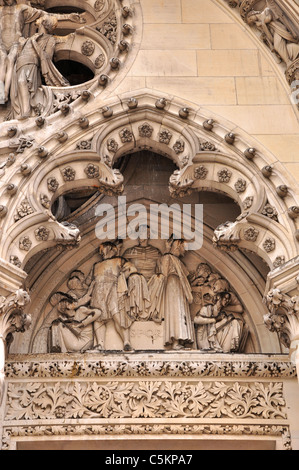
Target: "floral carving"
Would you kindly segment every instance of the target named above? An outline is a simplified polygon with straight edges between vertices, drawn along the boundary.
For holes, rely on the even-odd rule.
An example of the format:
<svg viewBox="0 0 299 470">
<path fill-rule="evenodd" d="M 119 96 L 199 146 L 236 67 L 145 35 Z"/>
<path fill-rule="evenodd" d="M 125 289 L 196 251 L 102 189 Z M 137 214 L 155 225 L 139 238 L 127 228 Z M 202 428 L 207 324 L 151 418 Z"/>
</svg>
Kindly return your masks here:
<svg viewBox="0 0 299 470">
<path fill-rule="evenodd" d="M 254 200 L 253 196 L 251 196 L 247 197 L 243 202 L 242 205 L 245 210 L 251 208 Z"/>
<path fill-rule="evenodd" d="M 245 240 L 255 242 L 257 240 L 259 233 L 259 231 L 253 227 L 250 227 L 244 231 L 244 236 Z"/>
<path fill-rule="evenodd" d="M 270 238 L 267 238 L 263 244 L 263 246 L 266 252 L 269 253 L 275 250 L 276 244 L 275 240 L 274 239 L 269 237 Z"/>
<path fill-rule="evenodd" d="M 273 265 L 274 268 L 277 268 L 283 265 L 286 261 L 285 256 L 279 256 L 277 257 L 276 258 L 274 262 Z"/>
<path fill-rule="evenodd" d="M 127 128 L 125 128 L 119 133 L 122 143 L 127 143 L 132 142 L 133 138 L 133 133 Z"/>
<path fill-rule="evenodd" d="M 159 137 L 159 142 L 164 144 L 169 145 L 170 142 L 172 137 L 172 133 L 169 130 L 165 129 L 161 131 L 160 130 Z"/>
<path fill-rule="evenodd" d="M 285 401 L 283 396 L 282 383 L 257 383 L 199 382 L 167 382 L 153 381 L 135 382 L 116 382 L 100 383 L 94 382 L 28 383 L 24 384 L 14 383 L 9 383 L 6 419 L 11 420 L 23 420 L 42 419 L 46 420 L 61 419 L 107 418 L 111 419 L 132 418 L 142 419 L 149 418 L 217 418 L 242 419 L 286 419 L 285 408 Z"/>
<path fill-rule="evenodd" d="M 62 170 L 62 175 L 65 182 L 72 181 L 74 181 L 76 175 L 76 171 L 71 167 L 67 167 Z"/>
<path fill-rule="evenodd" d="M 204 141 L 206 142 L 201 142 L 200 145 L 202 151 L 216 151 L 216 148 L 214 144 L 208 141 Z"/>
<path fill-rule="evenodd" d="M 241 193 L 245 192 L 247 185 L 246 181 L 243 179 L 239 178 L 235 184 L 236 185 L 234 185 L 237 192 L 237 193 Z"/>
<path fill-rule="evenodd" d="M 173 144 L 173 149 L 177 155 L 178 154 L 183 153 L 185 148 L 185 144 L 183 140 L 179 139 L 179 141 L 178 139 L 174 145 Z"/>
<path fill-rule="evenodd" d="M 53 192 L 53 193 L 58 189 L 59 185 L 59 184 L 56 178 L 55 177 L 51 177 L 47 179 L 47 184 L 49 191 Z"/>
<path fill-rule="evenodd" d="M 43 226 L 42 226 L 35 230 L 35 236 L 38 242 L 39 241 L 47 241 L 49 237 L 50 233 L 49 229 Z"/>
<path fill-rule="evenodd" d="M 114 139 L 109 139 L 107 142 L 107 149 L 112 153 L 116 153 L 119 147 L 119 146 L 116 140 Z"/>
<path fill-rule="evenodd" d="M 201 165 L 194 169 L 194 178 L 197 179 L 203 180 L 206 179 L 208 173 L 208 169 L 205 166 Z"/>
<path fill-rule="evenodd" d="M 150 124 L 146 123 L 142 124 L 144 125 L 139 126 L 139 136 L 142 137 L 150 138 L 152 135 L 154 130 L 152 126 Z"/>
<path fill-rule="evenodd" d="M 89 179 L 99 178 L 100 175 L 99 168 L 98 166 L 91 163 L 89 164 L 88 164 L 84 171 Z"/>
<path fill-rule="evenodd" d="M 11 255 L 10 258 L 10 263 L 13 264 L 13 265 L 19 267 L 20 269 L 22 264 L 20 260 L 17 256 L 14 255 Z"/>
<path fill-rule="evenodd" d="M 76 145 L 76 149 L 81 150 L 90 150 L 92 145 L 92 137 L 91 139 L 79 141 Z"/>
<path fill-rule="evenodd" d="M 41 204 L 44 208 L 49 209 L 51 204 L 51 202 L 47 195 L 42 194 L 41 196 L 40 194 L 40 200 Z"/>
<path fill-rule="evenodd" d="M 19 207 L 17 208 L 16 213 L 14 217 L 14 221 L 16 222 L 21 219 L 29 215 L 34 213 L 34 211 L 30 204 L 29 203 L 28 199 L 24 199 L 21 203 Z"/>
<path fill-rule="evenodd" d="M 262 216 L 263 215 L 267 217 L 272 219 L 273 220 L 278 221 L 278 213 L 276 209 L 272 206 L 269 204 L 267 204 L 264 208 L 262 212 Z"/>
<path fill-rule="evenodd" d="M 83 55 L 90 56 L 94 53 L 95 48 L 95 44 L 90 40 L 85 40 L 81 47 L 81 51 Z"/>
<path fill-rule="evenodd" d="M 21 250 L 28 251 L 31 249 L 32 243 L 32 242 L 28 236 L 24 236 L 26 237 L 22 237 L 19 241 L 19 247 Z"/>
<path fill-rule="evenodd" d="M 94 64 L 97 69 L 102 68 L 105 63 L 105 58 L 104 54 L 100 54 L 95 60 Z"/>
<path fill-rule="evenodd" d="M 223 169 L 217 172 L 218 176 L 218 178 L 219 182 L 226 183 L 228 183 L 230 180 L 232 176 L 232 172 L 226 168 Z"/>
</svg>

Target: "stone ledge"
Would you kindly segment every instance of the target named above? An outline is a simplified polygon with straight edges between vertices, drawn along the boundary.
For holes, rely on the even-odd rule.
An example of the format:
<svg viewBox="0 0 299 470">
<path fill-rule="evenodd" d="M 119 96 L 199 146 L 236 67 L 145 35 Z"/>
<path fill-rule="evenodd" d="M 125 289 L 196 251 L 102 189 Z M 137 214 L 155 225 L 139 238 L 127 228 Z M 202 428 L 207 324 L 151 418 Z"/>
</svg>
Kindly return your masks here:
<svg viewBox="0 0 299 470">
<path fill-rule="evenodd" d="M 228 377 L 251 378 L 296 378 L 296 366 L 289 361 L 288 355 L 254 354 L 206 354 L 196 351 L 182 351 L 178 352 L 160 351 L 126 353 L 108 351 L 104 353 L 74 354 L 10 355 L 6 364 L 5 372 L 8 381 L 14 380 L 46 378 L 81 379 L 119 377 L 162 377 L 166 378 L 177 377 L 183 377 L 195 379 L 199 377 Z"/>
</svg>

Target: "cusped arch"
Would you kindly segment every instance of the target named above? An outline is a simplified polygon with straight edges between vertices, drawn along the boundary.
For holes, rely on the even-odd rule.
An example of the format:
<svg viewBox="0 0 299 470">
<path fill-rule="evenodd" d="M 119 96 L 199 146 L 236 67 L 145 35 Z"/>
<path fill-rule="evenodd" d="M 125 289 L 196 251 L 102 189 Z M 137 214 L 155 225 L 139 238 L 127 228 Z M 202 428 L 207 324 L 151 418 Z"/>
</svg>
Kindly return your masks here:
<svg viewBox="0 0 299 470">
<path fill-rule="evenodd" d="M 19 243 L 15 234 L 22 232 L 9 228 L 15 223 L 13 215 L 24 199 L 36 198 L 36 204 L 40 209 L 40 199 L 42 191 L 47 193 L 47 179 L 53 176 L 52 199 L 71 188 L 94 184 L 101 191 L 120 195 L 122 188 L 122 177 L 113 167 L 116 160 L 124 155 L 144 149 L 149 149 L 174 161 L 178 168 L 170 179 L 169 186 L 171 194 L 183 197 L 191 192 L 208 189 L 225 193 L 238 203 L 242 213 L 241 220 L 230 221 L 239 233 L 237 243 L 231 244 L 261 254 L 261 245 L 272 238 L 272 246 L 267 243 L 263 258 L 272 270 L 279 260 L 284 263 L 298 255 L 298 242 L 296 236 L 298 210 L 296 193 L 277 162 L 273 166 L 273 157 L 233 124 L 229 123 L 201 108 L 184 106 L 184 102 L 172 97 L 144 89 L 137 92 L 134 96 L 127 94 L 112 98 L 99 111 L 90 103 L 86 104 L 85 114 L 71 114 L 65 121 L 61 121 L 62 127 L 59 134 L 52 134 L 47 127 L 42 134 L 36 133 L 36 144 L 24 151 L 23 164 L 31 167 L 32 171 L 25 176 L 15 164 L 5 170 L 2 197 L 3 204 L 9 215 L 5 214 L 1 221 L 3 230 L 10 235 L 10 246 L 16 247 Z M 230 227 L 225 227 L 218 244 L 228 249 L 231 239 Z M 89 161 L 92 171 L 98 171 L 94 180 L 86 176 L 86 167 Z M 7 250 L 9 241 L 2 252 L 2 257 L 8 261 L 12 251 Z M 63 170 L 71 172 L 64 177 L 71 181 L 62 181 L 56 186 L 55 180 L 63 180 Z M 247 235 L 248 240 L 244 240 L 244 231 L 250 228 L 254 229 L 250 240 L 250 230 Z M 19 190 L 15 193 L 9 193 L 8 188 L 11 184 Z M 82 142 L 88 142 L 89 147 L 81 146 Z M 260 234 L 255 238 L 254 230 Z M 30 255 L 30 251 L 26 254 L 27 260 Z"/>
</svg>

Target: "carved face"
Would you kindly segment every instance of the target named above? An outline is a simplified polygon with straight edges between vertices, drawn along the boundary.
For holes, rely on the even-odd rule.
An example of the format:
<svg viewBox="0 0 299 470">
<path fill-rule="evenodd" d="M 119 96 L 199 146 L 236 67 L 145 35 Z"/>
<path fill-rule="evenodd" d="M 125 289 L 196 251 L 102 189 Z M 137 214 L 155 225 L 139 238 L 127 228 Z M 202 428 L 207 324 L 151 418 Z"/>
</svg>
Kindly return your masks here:
<svg viewBox="0 0 299 470">
<path fill-rule="evenodd" d="M 227 281 L 222 279 L 215 281 L 213 288 L 213 291 L 215 294 L 223 292 L 227 292 L 229 290 L 229 286 Z"/>
</svg>

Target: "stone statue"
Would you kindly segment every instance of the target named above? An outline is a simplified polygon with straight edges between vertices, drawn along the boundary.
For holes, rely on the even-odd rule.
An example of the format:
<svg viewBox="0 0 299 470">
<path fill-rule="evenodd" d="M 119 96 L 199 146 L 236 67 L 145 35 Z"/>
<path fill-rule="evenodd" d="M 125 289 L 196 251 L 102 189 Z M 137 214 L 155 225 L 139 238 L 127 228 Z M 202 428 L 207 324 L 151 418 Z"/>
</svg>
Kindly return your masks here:
<svg viewBox="0 0 299 470">
<path fill-rule="evenodd" d="M 258 29 L 262 32 L 262 38 L 271 50 L 271 51 L 276 53 L 285 63 L 288 66 L 299 57 L 299 49 L 298 38 L 295 38 L 278 16 L 271 8 L 267 7 L 262 11 L 252 11 L 247 16 L 247 21 L 249 25 L 256 25 Z"/>
<path fill-rule="evenodd" d="M 89 308 L 87 305 L 90 303 L 92 289 L 94 288 L 93 282 L 88 291 L 84 296 L 77 300 L 71 295 L 64 293 L 57 293 L 52 296 L 51 301 L 51 305 L 57 305 L 57 309 L 60 315 L 51 325 L 49 337 L 49 348 L 50 352 L 83 352 L 90 349 L 103 349 L 102 338 L 102 332 L 104 325 L 102 318 L 102 309 Z"/>
<path fill-rule="evenodd" d="M 185 240 L 176 240 L 172 237 L 168 240 L 166 252 L 162 257 L 160 261 L 160 272 L 164 277 L 164 286 L 162 299 L 163 303 L 165 336 L 165 345 L 177 350 L 186 347 L 191 347 L 194 342 L 194 330 L 190 313 L 190 305 L 193 301 L 192 291 L 187 277 L 189 273 L 187 269 L 180 258 L 185 254 Z"/>
<path fill-rule="evenodd" d="M 137 272 L 137 270 L 131 262 L 126 260 L 119 255 L 120 249 L 120 245 L 108 242 L 100 245 L 100 252 L 103 260 L 95 264 L 93 270 L 93 278 L 95 282 L 90 303 L 91 307 L 99 308 L 103 310 L 102 320 L 106 322 L 112 319 L 116 330 L 123 341 L 125 351 L 132 351 L 130 336 L 130 327 L 135 320 L 141 317 L 148 307 L 149 301 L 149 295 L 146 282 L 143 276 Z"/>
<path fill-rule="evenodd" d="M 147 307 L 147 313 L 144 312 L 142 319 L 155 321 L 157 323 L 162 323 L 162 307 L 161 305 L 163 289 L 163 275 L 158 273 L 157 267 L 162 255 L 159 249 L 150 244 L 150 230 L 148 226 L 142 226 L 140 229 L 140 237 L 138 240 L 138 245 L 128 249 L 125 253 L 124 256 L 127 260 L 132 262 L 136 268 L 137 272 L 143 275 L 147 282 L 150 301 Z"/>
<path fill-rule="evenodd" d="M 197 347 L 201 350 L 211 350 L 214 352 L 223 352 L 224 350 L 222 347 L 220 339 L 217 335 L 225 325 L 226 327 L 232 318 L 226 317 L 226 315 L 221 314 L 222 308 L 227 306 L 230 301 L 230 294 L 219 294 L 214 304 L 209 304 L 201 308 L 200 312 L 196 316 L 194 320 L 194 324 L 198 326 L 196 335 L 197 339 Z"/>
<path fill-rule="evenodd" d="M 56 36 L 53 36 L 53 32 L 58 23 L 57 18 L 47 15 L 37 20 L 38 29 L 38 33 L 27 39 L 23 42 L 14 66 L 14 73 L 12 78 L 10 95 L 11 101 L 11 117 L 17 119 L 26 119 L 32 115 L 32 110 L 37 114 L 41 114 L 42 110 L 43 95 L 40 87 L 42 83 L 41 76 L 43 77 L 46 84 L 52 86 L 67 86 L 69 84 L 55 67 L 52 61 L 55 49 L 55 46 L 58 41 L 67 41 L 70 35 L 64 37 L 60 39 Z"/>
<path fill-rule="evenodd" d="M 59 20 L 68 20 L 79 23 L 85 22 L 85 19 L 76 13 L 66 14 L 47 14 L 43 11 L 32 7 L 26 3 L 17 4 L 16 0 L 3 0 L 3 6 L 0 6 L 0 84 L 2 96 L 0 96 L 2 103 L 8 101 L 9 94 L 13 72 L 14 65 L 18 55 L 22 39 L 26 37 L 25 26 L 33 23 L 44 15 L 55 17 Z"/>
<path fill-rule="evenodd" d="M 189 277 L 191 282 L 194 301 L 191 307 L 191 314 L 197 329 L 197 345 L 198 349 L 211 350 L 215 352 L 236 352 L 243 348 L 247 339 L 248 330 L 243 317 L 244 309 L 237 297 L 232 291 L 228 282 L 217 273 L 213 273 L 210 267 L 206 264 L 202 262 L 197 268 L 194 274 Z"/>
</svg>

